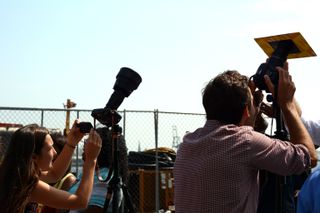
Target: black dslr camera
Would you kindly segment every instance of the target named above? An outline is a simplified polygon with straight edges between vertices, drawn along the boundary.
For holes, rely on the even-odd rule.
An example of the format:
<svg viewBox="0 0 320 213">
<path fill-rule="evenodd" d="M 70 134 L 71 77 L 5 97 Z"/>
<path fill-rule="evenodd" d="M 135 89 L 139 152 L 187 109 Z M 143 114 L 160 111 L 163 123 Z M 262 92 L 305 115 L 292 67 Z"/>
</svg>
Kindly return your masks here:
<svg viewBox="0 0 320 213">
<path fill-rule="evenodd" d="M 274 85 L 278 85 L 278 73 L 276 69 L 277 66 L 282 67 L 287 59 L 289 53 L 295 53 L 299 52 L 299 51 L 292 40 L 283 40 L 275 42 L 269 44 L 275 49 L 271 56 L 266 63 L 262 63 L 257 70 L 256 74 L 254 75 L 253 76 L 253 80 L 256 86 L 261 90 L 266 90 L 268 93 L 268 89 L 265 83 L 264 76 L 264 75 L 268 75 Z"/>
<path fill-rule="evenodd" d="M 266 63 L 262 63 L 259 67 L 256 73 L 252 77 L 255 84 L 260 90 L 265 90 L 269 92 L 265 84 L 264 75 L 268 75 L 274 85 L 277 86 L 279 78 L 278 73 L 276 69 L 277 66 L 282 67 L 287 59 L 306 57 L 312 56 L 316 56 L 315 52 L 312 49 L 304 38 L 299 32 L 294 32 L 296 33 L 291 33 L 272 36 L 257 38 L 254 39 L 258 44 L 264 51 L 269 57 Z"/>
<path fill-rule="evenodd" d="M 113 87 L 114 91 L 106 105 L 105 108 L 101 108 L 92 110 L 91 116 L 96 119 L 101 123 L 109 127 L 113 123 L 117 124 L 120 121 L 121 117 L 115 110 L 120 106 L 124 99 L 124 98 L 129 96 L 134 90 L 138 88 L 139 85 L 142 81 L 142 79 L 138 73 L 131 69 L 127 67 L 122 67 L 116 77 L 116 81 Z"/>
<path fill-rule="evenodd" d="M 89 133 L 90 131 L 93 127 L 93 125 L 89 122 L 81 122 L 76 125 L 80 130 L 81 133 Z"/>
</svg>

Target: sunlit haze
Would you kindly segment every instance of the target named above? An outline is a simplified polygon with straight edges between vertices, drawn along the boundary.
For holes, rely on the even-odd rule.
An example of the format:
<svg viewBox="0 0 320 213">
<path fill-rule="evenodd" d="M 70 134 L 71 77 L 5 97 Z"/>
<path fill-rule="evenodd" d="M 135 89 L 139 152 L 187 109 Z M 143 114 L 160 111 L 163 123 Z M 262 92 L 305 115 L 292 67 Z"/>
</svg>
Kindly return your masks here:
<svg viewBox="0 0 320 213">
<path fill-rule="evenodd" d="M 317 22 L 320 18 L 319 8 L 316 0 L 244 0 L 240 1 L 192 0 L 163 0 L 159 1 L 145 0 L 110 1 L 68 1 L 60 0 L 54 1 L 32 0 L 28 1 L 16 0 L 0 0 L 0 55 L 1 85 L 0 106 L 15 107 L 62 108 L 68 98 L 77 103 L 77 109 L 91 109 L 104 107 L 113 91 L 114 82 L 121 67 L 130 67 L 141 75 L 142 83 L 122 104 L 118 109 L 139 110 L 157 110 L 166 111 L 204 113 L 201 101 L 201 90 L 210 79 L 227 69 L 235 69 L 249 76 L 254 75 L 258 66 L 268 58 L 253 38 L 296 32 L 300 32 L 316 53 L 320 56 L 320 29 Z M 303 116 L 320 118 L 318 91 L 320 91 L 320 67 L 319 56 L 289 60 L 290 71 L 297 87 L 296 97 L 302 108 Z"/>
</svg>

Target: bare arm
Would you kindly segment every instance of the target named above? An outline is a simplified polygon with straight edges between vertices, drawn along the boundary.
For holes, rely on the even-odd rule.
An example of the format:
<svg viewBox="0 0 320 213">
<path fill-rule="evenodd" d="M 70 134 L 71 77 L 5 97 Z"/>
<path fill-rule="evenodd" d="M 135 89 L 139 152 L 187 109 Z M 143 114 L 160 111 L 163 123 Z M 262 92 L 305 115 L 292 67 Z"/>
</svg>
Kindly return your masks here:
<svg viewBox="0 0 320 213">
<path fill-rule="evenodd" d="M 309 134 L 301 120 L 299 112 L 297 108 L 295 100 L 294 101 L 295 86 L 290 75 L 288 71 L 288 64 L 285 64 L 284 68 L 277 67 L 279 74 L 278 93 L 278 97 L 277 101 L 283 113 L 290 135 L 290 141 L 294 144 L 301 144 L 305 146 L 309 151 L 311 159 L 311 166 L 315 167 L 317 163 L 317 154 L 311 138 Z M 267 75 L 265 79 L 268 86 L 269 90 L 274 92 L 274 87 L 269 77 Z"/>
<path fill-rule="evenodd" d="M 76 120 L 73 125 L 73 126 L 70 131 L 67 138 L 67 143 L 62 150 L 55 161 L 54 161 L 52 169 L 51 169 L 47 171 L 42 171 L 40 178 L 42 180 L 46 182 L 47 183 L 54 183 L 60 180 L 63 176 L 67 170 L 71 162 L 74 151 L 77 145 L 80 141 L 83 138 L 84 134 L 80 132 L 76 125 L 76 124 L 80 121 Z"/>
<path fill-rule="evenodd" d="M 309 134 L 301 120 L 300 116 L 294 104 L 292 106 L 288 106 L 283 108 L 282 112 L 283 112 L 290 135 L 290 141 L 295 144 L 302 144 L 306 146 L 309 151 L 311 159 L 311 166 L 314 167 L 317 165 L 317 154 L 312 140 Z"/>
<path fill-rule="evenodd" d="M 97 133 L 93 130 L 91 130 L 86 147 L 85 151 L 86 159 L 83 166 L 83 175 L 79 187 L 75 193 L 76 194 L 71 194 L 65 191 L 57 189 L 40 180 L 31 194 L 31 201 L 44 204 L 45 205 L 53 208 L 64 209 L 75 209 L 86 208 L 91 194 L 94 179 L 94 171 L 98 154 L 99 154 L 101 147 L 101 139 Z"/>
<path fill-rule="evenodd" d="M 300 106 L 296 99 L 294 99 L 294 103 L 297 111 L 300 117 L 302 116 L 302 111 Z"/>
</svg>

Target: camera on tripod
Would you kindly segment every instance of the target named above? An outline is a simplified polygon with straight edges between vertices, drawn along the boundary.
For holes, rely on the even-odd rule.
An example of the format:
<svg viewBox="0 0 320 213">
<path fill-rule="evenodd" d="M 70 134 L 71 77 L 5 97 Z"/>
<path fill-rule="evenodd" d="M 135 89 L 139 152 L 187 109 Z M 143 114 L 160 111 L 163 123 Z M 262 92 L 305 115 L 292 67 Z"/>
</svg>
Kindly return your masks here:
<svg viewBox="0 0 320 213">
<path fill-rule="evenodd" d="M 259 67 L 257 71 L 252 77 L 257 88 L 269 92 L 264 80 L 264 76 L 267 75 L 270 79 L 275 87 L 275 97 L 277 97 L 277 89 L 279 77 L 276 67 L 283 67 L 285 62 L 287 59 L 303 57 L 316 56 L 315 53 L 299 32 L 268 37 L 258 38 L 254 39 L 269 57 L 266 63 L 262 63 Z M 270 172 L 260 172 L 261 178 L 265 180 L 260 191 L 261 198 L 258 207 L 258 212 L 288 212 L 287 210 L 292 208 L 295 204 L 293 194 L 294 188 L 293 177 L 289 176 L 282 176 L 274 174 Z M 276 119 L 276 128 L 275 135 L 270 137 L 281 139 L 289 142 L 288 133 L 285 127 L 284 121 L 280 107 L 276 99 L 272 99 L 272 109 Z"/>
<path fill-rule="evenodd" d="M 266 63 L 262 63 L 258 68 L 256 73 L 253 76 L 253 80 L 257 88 L 269 92 L 265 83 L 264 79 L 264 75 L 268 75 L 270 79 L 274 85 L 278 85 L 278 73 L 276 69 L 277 66 L 282 67 L 287 59 L 304 57 L 315 56 L 317 55 L 315 53 L 300 33 L 296 32 L 297 33 L 292 33 L 273 36 L 258 38 L 254 39 L 269 57 L 268 61 Z"/>
<path fill-rule="evenodd" d="M 118 156 L 120 151 L 118 147 L 118 142 L 121 132 L 121 128 L 118 123 L 122 117 L 117 113 L 117 109 L 123 101 L 125 97 L 127 97 L 138 87 L 142 80 L 139 74 L 131 69 L 126 67 L 122 67 L 116 77 L 116 81 L 113 87 L 114 91 L 106 105 L 105 108 L 96 109 L 92 110 L 91 115 L 94 119 L 99 121 L 102 124 L 108 127 L 111 127 L 112 151 L 113 149 L 112 158 L 113 156 L 112 162 L 111 169 L 110 173 L 104 182 L 108 182 L 107 193 L 106 198 L 104 204 L 103 212 L 107 212 L 111 198 L 112 200 L 112 212 L 116 213 L 120 212 L 120 207 L 123 202 L 128 209 L 130 213 L 135 213 L 134 207 L 131 202 L 129 193 L 126 186 L 122 183 L 122 178 L 119 173 L 119 158 Z M 121 191 L 122 193 L 124 198 L 122 198 Z"/>
<path fill-rule="evenodd" d="M 111 126 L 113 122 L 114 123 L 118 123 L 122 117 L 118 114 L 112 116 L 112 110 L 117 110 L 117 109 L 121 104 L 123 102 L 124 98 L 129 96 L 135 89 L 137 89 L 142 80 L 142 79 L 138 73 L 131 69 L 126 67 L 122 67 L 116 77 L 116 81 L 113 87 L 114 91 L 105 107 L 106 108 L 94 109 L 91 114 L 91 115 L 101 123 L 107 126 Z"/>
</svg>

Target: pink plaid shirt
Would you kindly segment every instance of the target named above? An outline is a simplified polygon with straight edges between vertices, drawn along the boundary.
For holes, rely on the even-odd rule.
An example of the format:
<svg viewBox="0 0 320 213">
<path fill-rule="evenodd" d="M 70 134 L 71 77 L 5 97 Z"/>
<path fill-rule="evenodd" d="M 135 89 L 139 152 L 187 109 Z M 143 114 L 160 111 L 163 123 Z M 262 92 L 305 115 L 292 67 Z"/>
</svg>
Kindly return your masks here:
<svg viewBox="0 0 320 213">
<path fill-rule="evenodd" d="M 253 130 L 253 128 L 248 126 L 222 125 L 218 121 L 208 120 L 203 128 L 199 128 L 195 132 L 186 134 L 178 151 L 174 167 L 175 208 L 177 213 L 220 213 L 227 212 L 242 213 L 255 213 L 257 209 L 259 192 L 258 170 L 263 169 L 281 175 L 286 175 L 299 174 L 306 170 L 310 165 L 310 156 L 307 148 L 302 145 L 294 145 L 289 142 L 284 142 L 277 139 L 270 138 Z"/>
</svg>

